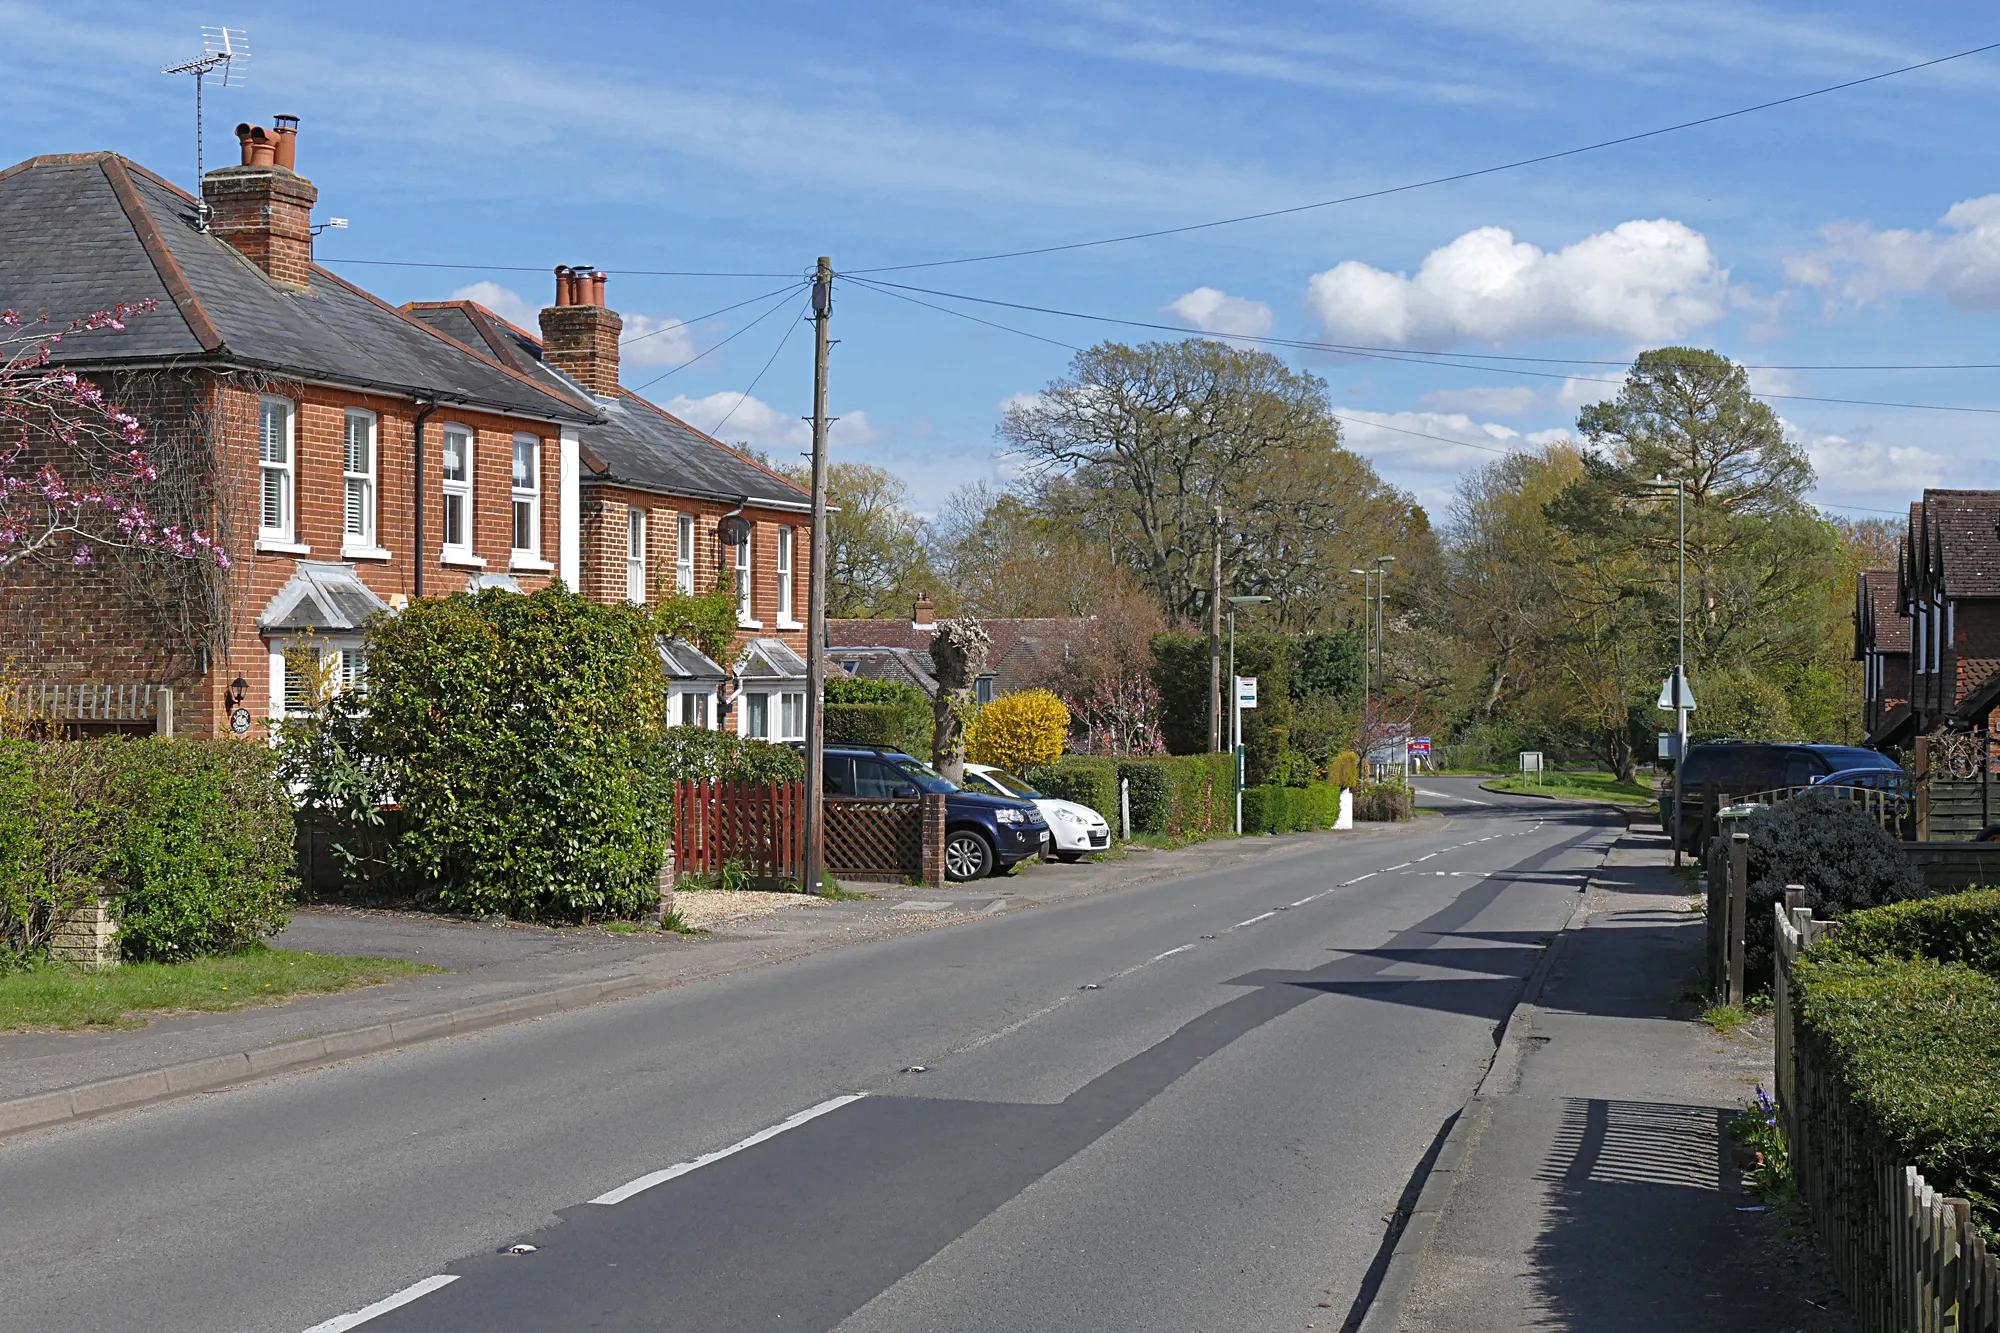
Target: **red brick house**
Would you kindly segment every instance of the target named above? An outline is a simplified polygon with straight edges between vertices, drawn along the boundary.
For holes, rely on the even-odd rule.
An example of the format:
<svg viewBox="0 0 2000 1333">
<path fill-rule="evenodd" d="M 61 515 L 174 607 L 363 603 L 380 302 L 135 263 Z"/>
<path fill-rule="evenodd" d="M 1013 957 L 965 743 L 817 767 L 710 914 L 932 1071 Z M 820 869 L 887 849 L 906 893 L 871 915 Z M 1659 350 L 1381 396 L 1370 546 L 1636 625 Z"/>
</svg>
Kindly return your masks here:
<svg viewBox="0 0 2000 1333">
<path fill-rule="evenodd" d="M 559 304 L 542 314 L 548 352 L 518 330 L 488 338 L 492 317 L 451 307 L 398 310 L 311 263 L 315 186 L 296 172 L 297 121 L 281 116 L 273 129 L 239 126 L 242 162 L 207 173 L 200 200 L 113 152 L 36 157 L 0 172 L 0 308 L 63 318 L 150 298 L 159 305 L 125 329 L 67 337 L 55 354 L 142 420 L 164 485 L 148 499 L 157 519 L 200 527 L 228 546 L 232 568 L 115 556 L 83 569 L 52 563 L 14 569 L 0 588 L 0 659 L 19 682 L 76 692 L 116 686 L 142 716 L 170 688 L 179 734 L 263 734 L 263 721 L 296 704 L 310 665 L 360 677 L 364 622 L 420 598 L 491 586 L 531 592 L 557 577 L 595 597 L 649 600 L 661 586 L 712 587 L 724 554 L 715 520 L 732 512 L 749 521 L 749 545 L 727 553 L 750 592 L 738 640 L 764 685 L 760 714 L 776 735 L 795 704 L 770 666 L 803 650 L 803 556 L 810 505 L 799 490 L 617 387 L 617 315 L 602 306 L 602 275 L 564 276 Z M 676 697 L 677 717 L 719 719 L 724 670 L 681 645 L 666 652 L 679 694 L 707 693 L 707 708 Z"/>
<path fill-rule="evenodd" d="M 1862 664 L 1862 717 L 1864 733 L 1870 746 L 1890 744 L 1886 738 L 1908 727 L 1910 695 L 1910 623 L 1899 608 L 1897 570 L 1876 568 L 1859 573 L 1854 617 L 1855 637 L 1854 659 Z"/>
<path fill-rule="evenodd" d="M 1908 620 L 1910 713 L 1906 727 L 1885 728 L 1880 744 L 1897 744 L 1934 730 L 2000 667 L 2000 491 L 1926 490 L 1921 501 L 1913 505 L 1898 572 L 1897 609 Z"/>
</svg>

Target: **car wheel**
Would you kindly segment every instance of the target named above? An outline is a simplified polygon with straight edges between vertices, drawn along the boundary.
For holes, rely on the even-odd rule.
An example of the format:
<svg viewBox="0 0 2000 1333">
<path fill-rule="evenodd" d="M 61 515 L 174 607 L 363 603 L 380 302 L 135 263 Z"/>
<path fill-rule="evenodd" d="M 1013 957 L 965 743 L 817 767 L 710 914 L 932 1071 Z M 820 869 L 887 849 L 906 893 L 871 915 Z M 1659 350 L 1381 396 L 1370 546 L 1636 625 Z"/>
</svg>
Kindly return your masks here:
<svg viewBox="0 0 2000 1333">
<path fill-rule="evenodd" d="M 1075 863 L 1081 860 L 1084 855 L 1082 851 L 1059 851 L 1054 854 L 1057 860 L 1067 863 Z"/>
<path fill-rule="evenodd" d="M 962 882 L 980 879 L 991 873 L 995 860 L 995 855 L 991 846 L 983 836 L 970 830 L 960 830 L 948 834 L 944 850 L 945 869 L 949 880 Z"/>
</svg>

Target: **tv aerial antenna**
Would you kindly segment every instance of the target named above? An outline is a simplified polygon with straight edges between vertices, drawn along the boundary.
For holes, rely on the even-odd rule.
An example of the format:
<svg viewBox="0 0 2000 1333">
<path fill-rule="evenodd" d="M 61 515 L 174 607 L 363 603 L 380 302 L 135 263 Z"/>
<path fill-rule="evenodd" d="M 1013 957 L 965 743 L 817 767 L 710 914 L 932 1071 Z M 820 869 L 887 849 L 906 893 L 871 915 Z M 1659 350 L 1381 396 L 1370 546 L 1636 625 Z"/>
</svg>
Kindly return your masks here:
<svg viewBox="0 0 2000 1333">
<path fill-rule="evenodd" d="M 203 89 L 208 76 L 216 76 L 219 87 L 242 86 L 247 77 L 242 67 L 248 60 L 250 55 L 246 29 L 203 26 L 202 30 L 204 55 L 162 70 L 167 75 L 192 75 L 195 91 L 197 165 L 197 193 L 205 170 L 203 147 Z M 204 203 L 198 206 L 198 227 L 207 231 L 208 211 Z"/>
</svg>

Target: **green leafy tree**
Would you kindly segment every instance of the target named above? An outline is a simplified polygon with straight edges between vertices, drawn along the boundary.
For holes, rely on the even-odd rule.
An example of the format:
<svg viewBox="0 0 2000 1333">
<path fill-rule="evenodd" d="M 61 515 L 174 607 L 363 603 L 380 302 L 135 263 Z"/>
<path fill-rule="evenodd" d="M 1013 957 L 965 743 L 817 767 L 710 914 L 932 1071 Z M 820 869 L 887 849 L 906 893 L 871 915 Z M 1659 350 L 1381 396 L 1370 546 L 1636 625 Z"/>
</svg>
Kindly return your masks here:
<svg viewBox="0 0 2000 1333">
<path fill-rule="evenodd" d="M 834 509 L 828 525 L 827 616 L 841 618 L 907 613 L 909 601 L 937 584 L 929 565 L 924 521 L 908 507 L 908 487 L 899 477 L 883 468 L 856 462 L 837 462 L 829 464 L 827 497 Z M 811 488 L 810 470 L 802 466 L 784 470 L 794 483 Z"/>
</svg>

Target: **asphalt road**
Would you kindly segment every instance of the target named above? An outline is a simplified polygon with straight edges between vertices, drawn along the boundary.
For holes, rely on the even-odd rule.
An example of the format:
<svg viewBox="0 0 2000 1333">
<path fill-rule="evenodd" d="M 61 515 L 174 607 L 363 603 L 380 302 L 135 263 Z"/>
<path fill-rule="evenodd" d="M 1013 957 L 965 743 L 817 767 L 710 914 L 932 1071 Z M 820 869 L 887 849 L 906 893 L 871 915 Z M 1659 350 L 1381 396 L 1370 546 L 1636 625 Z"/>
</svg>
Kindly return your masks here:
<svg viewBox="0 0 2000 1333">
<path fill-rule="evenodd" d="M 1523 979 L 1618 829 L 1601 812 L 1480 792 L 1468 780 L 1426 779 L 1427 803 L 1453 812 L 1394 838 L 1298 840 L 1253 863 L 816 955 L 623 1003 L 174 1104 L 0 1146 L 0 1210 L 8 1240 L 0 1273 L 0 1329 L 430 1333 L 566 1330 L 992 1330 L 1336 1330 L 1348 1319 L 1411 1175 L 1481 1077 Z"/>
</svg>

